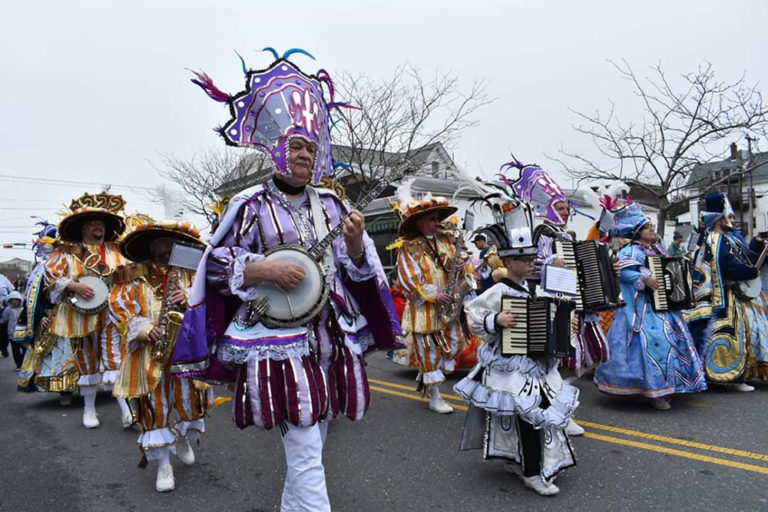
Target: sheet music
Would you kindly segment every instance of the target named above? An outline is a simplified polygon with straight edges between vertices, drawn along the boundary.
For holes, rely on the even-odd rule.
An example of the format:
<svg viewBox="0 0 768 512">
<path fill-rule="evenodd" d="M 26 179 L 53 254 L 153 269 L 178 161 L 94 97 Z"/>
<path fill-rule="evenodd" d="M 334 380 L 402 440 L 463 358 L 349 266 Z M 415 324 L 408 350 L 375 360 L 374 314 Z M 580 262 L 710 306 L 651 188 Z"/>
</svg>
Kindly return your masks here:
<svg viewBox="0 0 768 512">
<path fill-rule="evenodd" d="M 204 252 L 204 248 L 199 245 L 177 241 L 174 244 L 169 260 L 169 265 L 192 270 L 196 270 Z"/>
<path fill-rule="evenodd" d="M 598 220 L 598 229 L 602 232 L 608 232 L 616 226 L 614 216 L 612 213 L 604 209 L 603 209 Z"/>
<path fill-rule="evenodd" d="M 578 294 L 578 280 L 576 272 L 568 268 L 551 265 L 544 265 L 543 270 L 542 286 L 549 294 L 561 294 L 575 296 Z"/>
</svg>

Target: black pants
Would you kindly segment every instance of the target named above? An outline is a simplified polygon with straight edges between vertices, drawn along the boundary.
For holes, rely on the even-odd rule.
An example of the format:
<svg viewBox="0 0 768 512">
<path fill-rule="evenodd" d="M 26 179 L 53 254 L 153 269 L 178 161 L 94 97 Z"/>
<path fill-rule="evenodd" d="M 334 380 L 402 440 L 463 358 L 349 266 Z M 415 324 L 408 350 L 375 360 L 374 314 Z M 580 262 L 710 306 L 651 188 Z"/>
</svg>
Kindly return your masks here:
<svg viewBox="0 0 768 512">
<path fill-rule="evenodd" d="M 0 351 L 6 358 L 8 355 L 8 351 L 9 339 L 7 333 L 7 324 L 3 322 L 0 326 Z"/>
<path fill-rule="evenodd" d="M 17 369 L 21 368 L 26 352 L 26 346 L 21 343 L 10 342 L 14 362 Z"/>
<path fill-rule="evenodd" d="M 542 431 L 534 429 L 532 425 L 523 420 L 518 418 L 518 423 L 521 447 L 523 458 L 523 476 L 528 477 L 539 475 L 541 471 L 541 450 L 542 452 L 541 437 Z M 549 407 L 550 403 L 546 397 L 542 395 L 541 406 L 542 409 Z"/>
</svg>

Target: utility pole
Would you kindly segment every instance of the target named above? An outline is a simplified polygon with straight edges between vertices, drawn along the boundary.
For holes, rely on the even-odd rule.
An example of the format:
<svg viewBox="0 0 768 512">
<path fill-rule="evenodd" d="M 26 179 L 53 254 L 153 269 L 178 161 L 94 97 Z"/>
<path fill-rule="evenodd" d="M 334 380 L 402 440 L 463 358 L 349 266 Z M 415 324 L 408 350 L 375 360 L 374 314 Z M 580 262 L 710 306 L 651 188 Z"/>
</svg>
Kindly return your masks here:
<svg viewBox="0 0 768 512">
<path fill-rule="evenodd" d="M 750 240 L 754 235 L 753 231 L 754 231 L 755 218 L 754 211 L 754 205 L 755 195 L 753 183 L 753 171 L 752 167 L 753 165 L 752 142 L 755 140 L 748 133 L 746 136 L 748 152 L 747 159 L 747 167 L 749 182 L 749 188 L 748 193 L 750 210 L 748 236 Z"/>
</svg>

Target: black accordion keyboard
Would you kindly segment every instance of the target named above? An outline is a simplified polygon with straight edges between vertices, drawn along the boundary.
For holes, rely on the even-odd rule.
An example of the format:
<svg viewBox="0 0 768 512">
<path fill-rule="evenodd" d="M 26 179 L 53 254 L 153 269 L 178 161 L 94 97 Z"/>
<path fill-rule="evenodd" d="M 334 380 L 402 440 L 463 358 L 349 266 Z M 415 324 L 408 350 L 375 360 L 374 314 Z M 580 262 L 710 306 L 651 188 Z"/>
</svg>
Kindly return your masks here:
<svg viewBox="0 0 768 512">
<path fill-rule="evenodd" d="M 506 357 L 514 355 L 567 357 L 573 354 L 571 343 L 571 314 L 574 308 L 574 301 L 542 297 L 530 299 L 518 297 L 502 297 L 501 311 L 516 315 L 515 325 L 502 330 L 501 355 Z"/>
</svg>

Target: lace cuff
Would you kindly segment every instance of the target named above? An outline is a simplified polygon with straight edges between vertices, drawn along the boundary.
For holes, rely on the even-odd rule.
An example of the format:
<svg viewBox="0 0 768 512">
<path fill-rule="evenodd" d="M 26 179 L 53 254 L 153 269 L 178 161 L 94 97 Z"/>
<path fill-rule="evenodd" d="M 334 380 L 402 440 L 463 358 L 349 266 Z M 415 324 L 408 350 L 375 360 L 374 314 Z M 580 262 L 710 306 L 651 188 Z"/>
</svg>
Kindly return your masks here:
<svg viewBox="0 0 768 512">
<path fill-rule="evenodd" d="M 496 324 L 495 324 L 498 313 L 492 313 L 485 316 L 484 322 L 484 327 L 486 332 L 490 334 L 496 334 Z"/>
<path fill-rule="evenodd" d="M 650 269 L 643 267 L 640 271 L 640 277 L 635 284 L 635 288 L 639 291 L 645 290 L 646 286 L 645 280 L 651 276 Z"/>
<path fill-rule="evenodd" d="M 244 287 L 244 271 L 247 263 L 254 261 L 260 261 L 264 260 L 264 256 L 260 254 L 249 253 L 245 253 L 233 259 L 229 266 L 228 275 L 228 282 L 230 291 L 244 301 L 252 300 L 256 298 L 256 294 L 252 287 Z"/>
<path fill-rule="evenodd" d="M 142 342 L 146 342 L 149 331 L 151 331 L 154 326 L 148 317 L 136 316 L 129 321 L 129 326 L 126 338 L 128 342 L 128 346 L 127 347 L 129 352 L 133 352 L 141 346 Z"/>
<path fill-rule="evenodd" d="M 50 297 L 51 301 L 55 304 L 61 303 L 65 298 L 66 294 L 65 289 L 73 280 L 68 277 L 63 277 L 54 281 L 53 285 L 50 289 Z"/>
<path fill-rule="evenodd" d="M 356 282 L 365 281 L 369 279 L 375 275 L 375 269 L 370 263 L 372 258 L 371 253 L 375 254 L 375 249 L 368 243 L 364 244 L 363 260 L 363 264 L 359 267 L 353 262 L 351 257 L 348 252 L 347 245 L 343 241 L 338 245 L 339 249 L 337 255 L 338 262 L 345 270 L 347 275 L 351 280 Z"/>
</svg>

